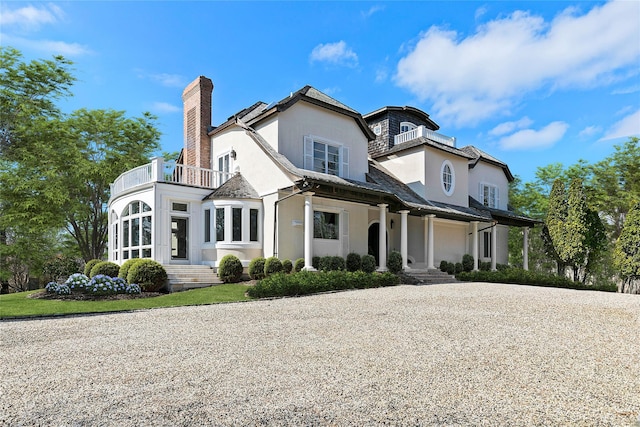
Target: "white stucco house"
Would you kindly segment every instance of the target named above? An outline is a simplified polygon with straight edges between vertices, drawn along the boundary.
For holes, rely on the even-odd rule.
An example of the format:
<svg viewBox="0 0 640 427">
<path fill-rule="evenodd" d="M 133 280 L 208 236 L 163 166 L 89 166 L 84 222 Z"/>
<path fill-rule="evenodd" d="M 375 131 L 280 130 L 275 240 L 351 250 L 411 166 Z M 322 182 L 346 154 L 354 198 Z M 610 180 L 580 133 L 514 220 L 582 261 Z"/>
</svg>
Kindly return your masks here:
<svg viewBox="0 0 640 427">
<path fill-rule="evenodd" d="M 179 264 L 216 266 L 225 254 L 235 254 L 246 265 L 257 256 L 291 259 L 305 258 L 305 269 L 312 269 L 312 256 L 373 253 L 381 270 L 385 269 L 388 252 L 400 250 L 406 268 L 436 268 L 441 260 L 459 262 L 464 254 L 471 254 L 477 262 L 506 263 L 508 227 L 521 227 L 525 234 L 536 222 L 508 211 L 508 182 L 514 178 L 506 164 L 473 146 L 457 147 L 456 139 L 440 134 L 438 125 L 425 113 L 413 107 L 386 107 L 363 115 L 308 85 L 276 103 L 257 102 L 217 126 L 211 126 L 213 83 L 202 75 L 183 90 L 185 145 L 178 161 L 170 164 L 156 157 L 150 163 L 124 173 L 112 184 L 109 205 L 109 260 L 119 263 L 131 258 L 152 258 L 167 266 Z M 526 237 L 523 256 L 527 268 Z"/>
</svg>

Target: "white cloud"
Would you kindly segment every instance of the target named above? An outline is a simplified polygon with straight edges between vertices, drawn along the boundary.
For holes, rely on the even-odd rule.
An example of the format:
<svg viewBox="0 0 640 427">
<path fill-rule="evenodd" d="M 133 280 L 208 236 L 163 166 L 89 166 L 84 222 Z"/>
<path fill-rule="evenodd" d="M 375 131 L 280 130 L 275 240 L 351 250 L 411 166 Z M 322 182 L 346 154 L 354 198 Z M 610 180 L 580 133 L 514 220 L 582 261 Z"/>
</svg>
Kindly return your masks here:
<svg viewBox="0 0 640 427">
<path fill-rule="evenodd" d="M 579 132 L 578 136 L 581 137 L 591 137 L 596 134 L 600 133 L 603 129 L 599 126 L 592 125 L 585 128 L 581 131 Z"/>
<path fill-rule="evenodd" d="M 619 138 L 626 138 L 632 136 L 640 136 L 640 109 L 628 115 L 613 125 L 600 140 L 601 141 Z"/>
<path fill-rule="evenodd" d="M 479 26 L 474 34 L 463 37 L 456 32 L 435 26 L 422 33 L 408 54 L 397 63 L 396 84 L 411 92 L 422 101 L 429 100 L 441 118 L 459 125 L 470 125 L 492 116 L 505 113 L 517 105 L 525 94 L 539 89 L 582 88 L 608 84 L 632 75 L 640 57 L 640 29 L 637 18 L 640 13 L 640 2 L 613 1 L 593 8 L 583 15 L 578 15 L 576 9 L 569 7 L 548 23 L 541 17 L 517 10 L 505 18 L 499 18 Z"/>
<path fill-rule="evenodd" d="M 186 86 L 188 82 L 186 80 L 183 76 L 175 74 L 160 73 L 158 74 L 151 74 L 149 75 L 151 79 L 159 83 L 164 86 L 171 87 L 175 87 L 182 88 Z"/>
<path fill-rule="evenodd" d="M 616 95 L 621 95 L 634 93 L 640 91 L 640 84 L 636 84 L 629 86 L 620 88 L 612 91 L 611 94 Z"/>
<path fill-rule="evenodd" d="M 61 41 L 29 39 L 20 37 L 13 36 L 8 34 L 2 33 L 0 36 L 4 43 L 15 47 L 37 51 L 53 55 L 62 55 L 67 57 L 82 56 L 80 55 L 92 54 L 93 52 L 88 46 L 78 43 L 70 43 Z"/>
<path fill-rule="evenodd" d="M 166 102 L 156 102 L 151 105 L 151 111 L 155 113 L 173 113 L 180 112 L 181 108 Z"/>
<path fill-rule="evenodd" d="M 310 62 L 323 62 L 335 65 L 341 65 L 353 67 L 358 65 L 358 58 L 356 53 L 350 48 L 347 45 L 344 41 L 338 41 L 340 42 L 321 44 L 317 45 L 312 51 L 310 55 Z"/>
<path fill-rule="evenodd" d="M 374 5 L 367 11 L 362 11 L 361 14 L 364 19 L 371 17 L 374 14 L 385 9 L 385 7 L 380 5 Z"/>
<path fill-rule="evenodd" d="M 0 15 L 0 25 L 5 26 L 17 26 L 24 30 L 33 30 L 37 29 L 42 25 L 55 23 L 64 18 L 64 13 L 60 7 L 52 3 L 38 7 L 31 5 L 12 10 L 4 9 Z"/>
<path fill-rule="evenodd" d="M 569 126 L 566 122 L 557 121 L 552 123 L 539 130 L 527 129 L 521 130 L 515 133 L 500 139 L 498 143 L 503 150 L 515 150 L 536 148 L 540 149 L 550 147 L 562 138 Z"/>
<path fill-rule="evenodd" d="M 510 133 L 518 129 L 522 129 L 527 127 L 534 123 L 532 120 L 525 116 L 521 119 L 517 121 L 511 121 L 502 123 L 495 127 L 489 131 L 489 135 L 498 136 Z"/>
</svg>

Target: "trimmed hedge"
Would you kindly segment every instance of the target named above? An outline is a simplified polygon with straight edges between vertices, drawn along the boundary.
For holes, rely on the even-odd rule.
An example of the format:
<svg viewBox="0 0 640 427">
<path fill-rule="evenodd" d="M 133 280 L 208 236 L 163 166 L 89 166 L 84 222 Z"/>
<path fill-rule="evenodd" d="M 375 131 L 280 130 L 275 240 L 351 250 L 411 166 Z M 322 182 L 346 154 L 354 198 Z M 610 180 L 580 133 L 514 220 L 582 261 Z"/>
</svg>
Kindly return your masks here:
<svg viewBox="0 0 640 427">
<path fill-rule="evenodd" d="M 292 260 L 286 259 L 283 261 L 282 262 L 282 267 L 283 267 L 282 271 L 287 274 L 291 273 L 293 269 L 293 265 L 291 261 Z"/>
<path fill-rule="evenodd" d="M 218 277 L 225 283 L 234 283 L 240 281 L 243 272 L 243 268 L 242 264 L 240 260 L 236 255 L 228 254 L 223 257 L 220 261 L 217 270 Z"/>
<path fill-rule="evenodd" d="M 362 256 L 362 271 L 366 273 L 373 273 L 376 269 L 376 261 L 374 256 L 369 254 Z"/>
<path fill-rule="evenodd" d="M 92 278 L 100 274 L 111 277 L 117 277 L 120 269 L 119 265 L 112 262 L 107 261 L 103 261 L 95 264 L 92 268 L 88 277 Z"/>
<path fill-rule="evenodd" d="M 387 267 L 390 272 L 396 274 L 403 270 L 403 263 L 402 256 L 400 252 L 393 250 L 389 255 L 387 262 Z"/>
<path fill-rule="evenodd" d="M 263 257 L 256 257 L 250 261 L 248 269 L 248 273 L 251 279 L 255 280 L 259 280 L 264 278 L 264 268 L 266 259 Z"/>
<path fill-rule="evenodd" d="M 354 272 L 362 269 L 362 258 L 359 254 L 352 252 L 347 255 L 346 260 L 346 267 L 347 271 Z"/>
<path fill-rule="evenodd" d="M 398 276 L 389 272 L 372 274 L 361 271 L 353 272 L 340 271 L 318 272 L 310 272 L 304 271 L 292 274 L 276 273 L 260 281 L 254 286 L 249 288 L 247 293 L 250 297 L 257 298 L 291 296 L 307 295 L 322 292 L 350 289 L 362 289 L 396 285 L 400 282 Z"/>
<path fill-rule="evenodd" d="M 83 273 L 85 274 L 83 275 L 90 277 L 90 275 L 92 268 L 98 263 L 103 261 L 99 259 L 93 259 L 86 262 Z"/>
<path fill-rule="evenodd" d="M 469 281 L 503 283 L 529 285 L 533 286 L 552 287 L 582 290 L 591 290 L 611 292 L 617 292 L 617 286 L 612 284 L 589 286 L 579 282 L 575 282 L 565 277 L 552 274 L 543 274 L 516 268 L 506 268 L 496 271 L 485 271 L 463 272 L 455 276 L 456 278 L 463 281 Z"/>
<path fill-rule="evenodd" d="M 281 272 L 283 270 L 283 266 L 281 261 L 276 257 L 270 257 L 265 260 L 264 267 L 264 276 L 267 277 L 273 274 Z"/>
<path fill-rule="evenodd" d="M 132 265 L 128 273 L 127 282 L 131 284 L 138 284 L 143 291 L 150 292 L 156 292 L 162 289 L 165 285 L 167 278 L 167 274 L 163 266 L 158 262 L 148 259 L 141 259 L 140 261 Z"/>
<path fill-rule="evenodd" d="M 301 272 L 305 265 L 305 261 L 304 258 L 297 258 L 294 264 L 294 271 L 296 272 Z"/>
<path fill-rule="evenodd" d="M 126 280 L 128 275 L 129 270 L 133 265 L 143 259 L 139 258 L 133 258 L 126 261 L 121 265 L 117 276 Z"/>
<path fill-rule="evenodd" d="M 342 257 L 338 256 L 324 256 L 320 258 L 319 265 L 318 269 L 322 271 L 336 271 L 345 270 L 345 261 Z"/>
</svg>

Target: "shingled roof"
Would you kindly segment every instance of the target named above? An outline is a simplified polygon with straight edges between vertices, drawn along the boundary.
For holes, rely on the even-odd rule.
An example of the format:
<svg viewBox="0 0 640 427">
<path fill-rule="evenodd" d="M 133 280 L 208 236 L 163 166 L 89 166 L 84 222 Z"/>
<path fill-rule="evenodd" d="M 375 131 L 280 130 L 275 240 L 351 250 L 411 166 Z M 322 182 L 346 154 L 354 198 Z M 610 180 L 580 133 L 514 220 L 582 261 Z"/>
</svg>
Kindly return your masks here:
<svg viewBox="0 0 640 427">
<path fill-rule="evenodd" d="M 412 148 L 420 146 L 429 146 L 448 153 L 470 160 L 473 158 L 471 155 L 455 147 L 435 141 L 425 137 L 419 137 L 412 140 L 395 145 L 390 149 L 376 155 L 375 154 L 375 159 L 397 153 Z"/>
<path fill-rule="evenodd" d="M 502 168 L 507 178 L 510 182 L 514 180 L 514 178 L 507 164 L 503 162 L 495 157 L 490 155 L 482 150 L 474 146 L 469 145 L 464 147 L 460 148 L 460 150 L 466 153 L 471 157 L 471 161 L 469 163 L 469 167 L 470 169 L 474 168 L 479 161 L 483 160 L 489 163 Z"/>
<path fill-rule="evenodd" d="M 221 199 L 229 199 L 233 198 L 244 199 L 260 199 L 260 196 L 247 180 L 238 172 L 202 200 Z"/>
</svg>

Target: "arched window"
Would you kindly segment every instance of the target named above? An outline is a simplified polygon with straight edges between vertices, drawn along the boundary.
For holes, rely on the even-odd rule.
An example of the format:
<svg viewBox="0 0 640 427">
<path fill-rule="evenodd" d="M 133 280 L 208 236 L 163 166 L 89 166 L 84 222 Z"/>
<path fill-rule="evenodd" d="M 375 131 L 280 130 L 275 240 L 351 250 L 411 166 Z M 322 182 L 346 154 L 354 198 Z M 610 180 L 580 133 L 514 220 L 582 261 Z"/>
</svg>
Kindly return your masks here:
<svg viewBox="0 0 640 427">
<path fill-rule="evenodd" d="M 119 228 L 118 220 L 118 216 L 115 211 L 111 211 L 111 225 L 112 223 L 111 236 L 113 261 L 118 261 L 119 257 L 118 258 L 119 250 L 119 236 L 118 232 Z"/>
<path fill-rule="evenodd" d="M 417 126 L 414 124 L 410 122 L 401 122 L 400 127 L 400 133 L 404 133 L 416 129 Z"/>
<path fill-rule="evenodd" d="M 151 207 L 145 203 L 140 201 L 136 201 L 127 205 L 122 214 L 122 259 L 125 260 L 132 258 L 151 258 L 152 254 L 152 220 Z"/>
<path fill-rule="evenodd" d="M 442 181 L 441 181 L 443 192 L 444 190 L 445 195 L 449 196 L 453 194 L 455 187 L 455 174 L 453 166 L 449 160 L 445 160 L 442 165 L 441 169 L 441 173 Z"/>
</svg>

